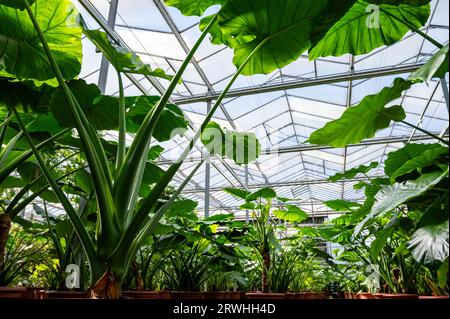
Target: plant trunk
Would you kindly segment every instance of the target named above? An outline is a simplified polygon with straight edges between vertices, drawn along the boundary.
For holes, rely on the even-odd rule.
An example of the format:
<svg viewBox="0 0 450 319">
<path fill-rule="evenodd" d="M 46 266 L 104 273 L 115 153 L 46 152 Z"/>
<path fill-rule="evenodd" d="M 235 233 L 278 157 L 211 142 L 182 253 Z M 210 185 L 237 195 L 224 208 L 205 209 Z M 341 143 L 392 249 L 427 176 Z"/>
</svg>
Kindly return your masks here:
<svg viewBox="0 0 450 319">
<path fill-rule="evenodd" d="M 131 263 L 132 268 L 135 278 L 135 285 L 136 290 L 141 291 L 144 289 L 143 284 L 143 279 L 140 272 L 139 271 L 138 265 L 136 261 L 137 260 L 133 260 L 132 265 Z"/>
<path fill-rule="evenodd" d="M 90 299 L 119 299 L 121 294 L 120 287 L 120 283 L 116 276 L 112 272 L 108 270 L 95 284 L 90 291 Z"/>
<path fill-rule="evenodd" d="M 0 263 L 1 265 L 4 261 L 5 251 L 8 237 L 11 226 L 11 216 L 8 214 L 1 214 L 0 217 Z"/>
<path fill-rule="evenodd" d="M 263 260 L 262 279 L 262 292 L 265 293 L 271 292 L 269 291 L 268 282 L 268 272 L 270 268 L 271 260 L 269 251 L 264 250 L 262 254 Z"/>
</svg>

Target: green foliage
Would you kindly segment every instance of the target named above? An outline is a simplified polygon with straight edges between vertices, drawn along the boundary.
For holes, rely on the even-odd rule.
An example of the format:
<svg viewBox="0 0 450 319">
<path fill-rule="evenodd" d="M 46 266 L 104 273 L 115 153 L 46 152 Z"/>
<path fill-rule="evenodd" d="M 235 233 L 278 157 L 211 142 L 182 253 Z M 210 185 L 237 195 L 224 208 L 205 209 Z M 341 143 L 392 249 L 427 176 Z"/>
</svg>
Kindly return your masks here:
<svg viewBox="0 0 450 319">
<path fill-rule="evenodd" d="M 388 108 L 384 107 L 389 103 L 397 99 L 401 96 L 402 92 L 411 87 L 411 82 L 398 78 L 392 87 L 385 88 L 377 94 L 365 97 L 357 106 L 347 109 L 339 119 L 326 124 L 325 127 L 313 133 L 308 140 L 311 144 L 324 145 L 329 145 L 335 147 L 344 147 L 350 144 L 358 143 L 367 138 L 374 137 L 377 131 L 388 127 L 392 121 L 398 122 L 404 120 L 406 115 L 402 107 L 397 105 Z"/>
<path fill-rule="evenodd" d="M 32 80 L 39 85 L 45 82 L 56 86 L 55 76 L 43 48 L 26 11 L 20 11 L 0 5 L 0 21 L 2 21 L 2 27 L 0 31 L 0 76 L 6 77 Z M 79 24 L 79 15 L 69 0 L 47 0 L 35 2 L 31 8 L 34 13 L 52 53 L 65 79 L 69 80 L 77 77 L 81 69 L 82 50 L 81 39 L 82 30 Z"/>
<path fill-rule="evenodd" d="M 164 3 L 169 6 L 173 6 L 180 10 L 184 15 L 190 16 L 192 15 L 199 16 L 203 15 L 205 11 L 209 8 L 214 5 L 220 5 L 226 2 L 228 0 L 164 0 Z"/>
</svg>

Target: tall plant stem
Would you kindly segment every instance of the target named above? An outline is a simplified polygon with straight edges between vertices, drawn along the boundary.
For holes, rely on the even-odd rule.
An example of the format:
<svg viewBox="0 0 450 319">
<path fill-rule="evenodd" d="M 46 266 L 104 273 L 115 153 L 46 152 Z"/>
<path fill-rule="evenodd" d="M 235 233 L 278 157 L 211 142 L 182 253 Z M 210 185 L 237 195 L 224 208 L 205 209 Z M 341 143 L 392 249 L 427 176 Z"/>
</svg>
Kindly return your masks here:
<svg viewBox="0 0 450 319">
<path fill-rule="evenodd" d="M 121 72 L 118 71 L 117 73 L 119 85 L 119 132 L 118 145 L 116 163 L 116 174 L 118 173 L 123 164 L 125 158 L 126 152 L 126 111 L 125 104 L 124 89 L 122 77 Z"/>
<path fill-rule="evenodd" d="M 129 149 L 123 164 L 118 174 L 114 187 L 114 191 L 117 209 L 120 213 L 124 211 L 128 213 L 132 208 L 130 205 L 134 200 L 135 195 L 137 191 L 136 189 L 141 182 L 143 174 L 143 164 L 147 159 L 147 155 L 150 145 L 151 138 L 155 127 L 164 108 L 169 101 L 172 94 L 181 79 L 184 72 L 211 28 L 212 28 L 218 17 L 216 15 L 210 22 L 202 33 L 200 37 L 192 48 L 184 61 L 170 83 L 166 91 L 154 108 L 146 117 L 143 122 L 139 131 Z M 130 183 L 137 187 L 130 187 Z"/>
<path fill-rule="evenodd" d="M 267 38 L 258 45 L 249 55 L 243 63 L 238 69 L 213 106 L 194 137 L 191 141 L 189 147 L 187 147 L 174 164 L 173 163 L 160 181 L 154 188 L 147 198 L 143 202 L 136 214 L 133 218 L 121 239 L 115 254 L 129 254 L 132 250 L 128 249 L 132 244 L 135 237 L 135 233 L 141 229 L 149 213 L 154 209 L 158 199 L 168 185 L 187 157 L 197 141 L 200 137 L 216 111 L 229 91 L 248 63 L 254 55 L 270 38 Z"/>
<path fill-rule="evenodd" d="M 9 110 L 5 118 L 5 119 L 0 126 L 0 150 L 2 146 L 5 136 L 6 136 L 7 126 L 9 122 L 12 117 L 12 112 L 10 111 Z"/>
<path fill-rule="evenodd" d="M 101 272 L 101 266 L 97 262 L 96 254 L 93 243 L 81 220 L 73 207 L 57 183 L 51 175 L 50 171 L 48 170 L 47 166 L 39 152 L 36 148 L 32 140 L 17 111 L 14 109 L 14 113 L 17 119 L 19 125 L 24 134 L 25 137 L 37 160 L 41 169 L 49 184 L 52 188 L 68 215 L 73 226 L 76 231 L 79 238 L 83 245 L 86 254 L 89 260 L 91 271 L 94 274 Z"/>
<path fill-rule="evenodd" d="M 433 138 L 438 140 L 442 143 L 446 145 L 449 145 L 449 142 L 438 136 L 432 133 L 417 126 L 412 124 L 405 121 L 402 121 L 400 122 L 411 127 L 428 135 Z"/>
<path fill-rule="evenodd" d="M 380 11 L 401 23 L 427 40 L 440 49 L 444 46 L 443 45 L 433 38 L 420 30 L 415 26 L 410 23 L 399 18 L 385 10 L 381 8 L 380 7 Z"/>
<path fill-rule="evenodd" d="M 55 75 L 62 90 L 75 121 L 78 133 L 79 133 L 90 167 L 96 191 L 101 227 L 101 232 L 99 235 L 99 241 L 106 243 L 106 249 L 111 249 L 114 244 L 111 239 L 116 237 L 121 227 L 115 214 L 114 202 L 112 198 L 112 180 L 104 150 L 100 143 L 96 132 L 92 128 L 86 118 L 78 103 L 67 85 L 42 31 L 36 18 L 27 0 L 23 0 L 28 14 L 31 20 Z"/>
</svg>

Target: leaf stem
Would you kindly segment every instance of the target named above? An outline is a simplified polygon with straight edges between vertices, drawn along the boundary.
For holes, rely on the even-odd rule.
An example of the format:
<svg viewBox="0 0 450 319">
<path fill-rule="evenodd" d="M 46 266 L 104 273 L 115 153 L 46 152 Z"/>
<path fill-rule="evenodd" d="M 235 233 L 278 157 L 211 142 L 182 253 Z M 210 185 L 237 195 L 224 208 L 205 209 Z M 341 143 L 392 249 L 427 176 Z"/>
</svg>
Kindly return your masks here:
<svg viewBox="0 0 450 319">
<path fill-rule="evenodd" d="M 123 164 L 126 153 L 126 111 L 125 104 L 124 89 L 121 71 L 117 71 L 118 80 L 119 84 L 119 135 L 117 152 L 116 165 L 116 176 Z"/>
<path fill-rule="evenodd" d="M 412 124 L 405 121 L 402 121 L 400 122 L 411 127 L 428 135 L 433 138 L 438 140 L 442 143 L 446 145 L 449 145 L 449 142 L 438 136 L 432 133 L 417 126 Z"/>
<path fill-rule="evenodd" d="M 73 226 L 76 231 L 79 238 L 88 257 L 92 273 L 97 273 L 101 271 L 101 267 L 97 260 L 94 245 L 85 227 L 75 210 L 57 183 L 52 176 L 39 152 L 36 148 L 32 140 L 17 111 L 14 109 L 13 111 L 24 135 L 38 162 L 41 169 L 49 184 L 55 193 L 68 215 Z M 26 0 L 25 3 L 28 4 Z"/>
<path fill-rule="evenodd" d="M 418 28 L 409 22 L 403 20 L 399 18 L 387 11 L 380 7 L 380 11 L 398 21 L 427 40 L 440 49 L 443 48 L 443 45 L 433 38 L 427 34 L 418 29 Z"/>
</svg>

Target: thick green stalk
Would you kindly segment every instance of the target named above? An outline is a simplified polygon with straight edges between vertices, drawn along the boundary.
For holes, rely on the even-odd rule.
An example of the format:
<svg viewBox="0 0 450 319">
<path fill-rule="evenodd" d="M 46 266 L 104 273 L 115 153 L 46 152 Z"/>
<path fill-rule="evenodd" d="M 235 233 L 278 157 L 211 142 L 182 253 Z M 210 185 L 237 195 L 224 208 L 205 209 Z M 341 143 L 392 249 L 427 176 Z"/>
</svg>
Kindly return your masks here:
<svg viewBox="0 0 450 319">
<path fill-rule="evenodd" d="M 126 230 L 119 244 L 118 251 L 123 253 L 127 253 L 128 249 L 132 244 L 135 238 L 135 235 L 141 230 L 148 215 L 154 208 L 159 198 L 187 157 L 197 141 L 212 118 L 215 112 L 221 104 L 234 83 L 253 56 L 270 38 L 268 38 L 261 42 L 249 55 L 236 72 L 224 90 L 219 97 L 202 124 L 200 129 L 193 138 L 188 148 L 182 153 L 177 161 L 173 164 L 171 166 L 163 177 L 144 201 L 129 225 Z"/>
<path fill-rule="evenodd" d="M 10 162 L 8 163 L 0 169 L 0 183 L 14 171 L 17 167 L 28 159 L 33 155 L 33 152 L 30 150 L 24 153 Z M 36 146 L 36 150 L 40 150 L 45 147 L 49 144 L 65 134 L 71 130 L 67 129 L 66 129 L 44 141 L 37 145 Z"/>
<path fill-rule="evenodd" d="M 111 175 L 107 167 L 107 163 L 102 163 L 106 157 L 98 153 L 104 154 L 104 151 L 95 132 L 89 124 L 83 113 L 76 100 L 66 83 L 41 29 L 28 2 L 25 0 L 25 7 L 35 29 L 60 86 L 67 101 L 76 124 L 77 129 L 84 147 L 85 152 L 90 166 L 93 179 L 95 186 L 99 208 L 100 223 L 101 225 L 100 230 L 99 239 L 104 245 L 98 245 L 107 251 L 113 249 L 115 240 L 120 232 L 120 225 L 115 214 L 114 202 L 112 198 L 111 186 L 112 184 Z M 102 251 L 101 254 L 106 253 Z"/>
<path fill-rule="evenodd" d="M 412 124 L 405 121 L 401 121 L 401 123 L 405 124 L 421 132 L 426 134 L 435 139 L 440 141 L 442 143 L 446 145 L 449 145 L 449 142 L 434 134 L 417 126 Z"/>
<path fill-rule="evenodd" d="M 0 150 L 3 144 L 4 138 L 6 134 L 7 128 L 7 126 L 12 117 L 12 112 L 10 111 L 9 110 L 5 118 L 5 119 L 0 125 Z"/>
<path fill-rule="evenodd" d="M 23 124 L 18 113 L 14 109 L 14 113 L 27 141 L 33 152 L 45 177 L 55 193 L 65 210 L 70 219 L 71 222 L 82 244 L 89 261 L 91 271 L 93 275 L 101 273 L 101 266 L 98 262 L 97 255 L 95 251 L 94 245 L 90 237 L 81 220 L 66 196 L 52 176 L 39 152 L 36 148 L 26 128 Z"/>
<path fill-rule="evenodd" d="M 380 11 L 391 17 L 404 25 L 424 38 L 440 49 L 444 46 L 427 34 L 423 32 L 413 25 L 407 21 L 405 21 L 393 15 L 387 11 L 381 8 L 380 7 Z"/>
<path fill-rule="evenodd" d="M 116 175 L 118 171 L 119 172 L 123 164 L 126 153 L 126 113 L 125 104 L 124 89 L 122 77 L 121 72 L 117 72 L 118 79 L 119 85 L 119 133 L 117 153 L 116 162 Z"/>
<path fill-rule="evenodd" d="M 47 224 L 49 228 L 51 238 L 55 247 L 56 253 L 57 251 L 58 258 L 60 262 L 60 267 L 64 268 L 65 264 L 62 264 L 63 260 L 64 253 L 60 242 L 56 236 L 56 234 L 52 225 L 49 218 L 46 201 L 45 200 L 43 201 L 44 207 L 44 211 Z"/>
<path fill-rule="evenodd" d="M 205 29 L 202 34 L 189 53 L 164 94 L 151 112 L 149 112 L 143 122 L 140 129 L 134 139 L 127 154 L 123 165 L 118 173 L 114 188 L 114 196 L 117 210 L 120 212 L 124 211 L 127 214 L 132 214 L 135 208 L 130 205 L 134 200 L 136 190 L 129 186 L 139 187 L 141 183 L 143 175 L 143 164 L 147 160 L 147 156 L 153 131 L 165 106 L 169 101 L 172 94 L 181 79 L 182 75 L 193 58 L 195 53 L 198 49 L 217 19 L 217 14 Z"/>
</svg>

